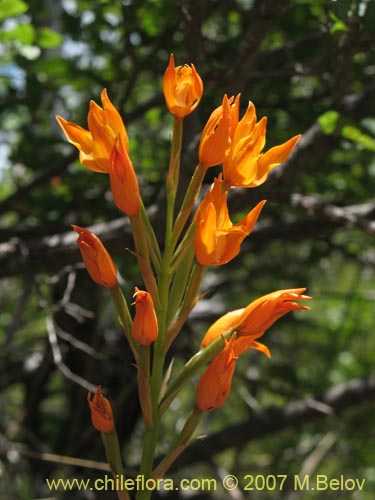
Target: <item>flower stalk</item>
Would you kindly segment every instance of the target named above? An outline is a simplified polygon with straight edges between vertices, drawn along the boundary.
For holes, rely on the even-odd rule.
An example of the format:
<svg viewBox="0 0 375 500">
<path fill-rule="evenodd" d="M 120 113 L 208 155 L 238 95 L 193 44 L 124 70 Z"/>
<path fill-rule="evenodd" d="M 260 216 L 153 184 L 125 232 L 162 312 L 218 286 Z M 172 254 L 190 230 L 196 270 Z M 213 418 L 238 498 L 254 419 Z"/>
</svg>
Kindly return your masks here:
<svg viewBox="0 0 375 500">
<path fill-rule="evenodd" d="M 116 429 L 108 433 L 101 432 L 101 434 L 105 450 L 108 463 L 111 469 L 111 471 L 115 479 L 120 476 L 124 476 L 124 472 L 122 464 L 119 444 Z M 130 496 L 126 490 L 116 490 L 118 500 L 130 500 Z"/>
<path fill-rule="evenodd" d="M 166 201 L 165 237 L 161 248 L 144 205 L 136 171 L 129 154 L 129 139 L 120 113 L 111 102 L 105 89 L 101 93 L 102 107 L 91 100 L 88 116 L 88 130 L 59 116 L 58 121 L 68 141 L 77 147 L 82 164 L 92 171 L 107 174 L 115 205 L 129 217 L 135 248 L 128 251 L 136 257 L 143 283 L 135 287 L 134 299 L 135 313 L 130 312 L 128 302 L 119 285 L 116 266 L 100 239 L 87 229 L 74 225 L 83 261 L 92 279 L 109 290 L 126 339 L 132 351 L 137 370 L 138 395 L 144 423 L 144 432 L 140 474 L 146 479 L 161 478 L 190 443 L 202 417 L 205 413 L 221 406 L 228 398 L 237 359 L 252 348 L 270 357 L 269 349 L 257 340 L 284 314 L 310 308 L 297 302 L 312 298 L 303 294 L 304 288 L 279 290 L 259 298 L 249 304 L 225 314 L 211 325 L 203 337 L 199 351 L 190 358 L 178 374 L 173 377 L 172 364 L 166 369 L 166 355 L 194 307 L 205 295 L 201 288 L 208 267 L 225 265 L 239 254 L 243 240 L 250 235 L 265 204 L 264 199 L 235 224 L 231 221 L 227 200 L 229 188 L 254 188 L 266 181 L 270 171 L 286 160 L 301 136 L 296 136 L 264 152 L 267 118 L 257 119 L 254 104 L 250 102 L 244 116 L 239 120 L 239 96 L 223 97 L 222 102 L 211 114 L 203 130 L 199 144 L 197 165 L 188 186 L 180 208 L 176 210 L 176 197 L 179 185 L 184 118 L 197 108 L 203 93 L 203 83 L 193 64 L 176 66 L 172 54 L 163 78 L 163 91 L 167 108 L 174 117 L 168 172 L 165 179 Z M 180 392 L 200 371 L 204 371 L 197 386 L 195 403 L 191 413 L 170 451 L 155 468 L 154 463 L 163 415 Z M 93 398 L 88 398 L 93 426 L 101 432 L 108 462 L 114 476 L 123 474 L 120 447 L 109 402 L 103 395 L 99 386 Z M 207 169 L 221 165 L 222 170 L 204 196 L 200 196 Z M 136 493 L 136 500 L 149 500 L 152 492 L 144 488 Z M 117 491 L 118 500 L 129 500 L 128 491 Z M 194 210 L 198 197 L 202 202 Z"/>
</svg>

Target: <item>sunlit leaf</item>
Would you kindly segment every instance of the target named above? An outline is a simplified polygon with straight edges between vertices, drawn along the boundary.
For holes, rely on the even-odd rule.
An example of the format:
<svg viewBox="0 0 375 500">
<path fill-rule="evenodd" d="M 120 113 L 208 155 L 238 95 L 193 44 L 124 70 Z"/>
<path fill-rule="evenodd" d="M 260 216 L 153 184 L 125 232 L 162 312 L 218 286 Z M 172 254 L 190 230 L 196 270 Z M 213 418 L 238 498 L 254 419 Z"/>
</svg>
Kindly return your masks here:
<svg viewBox="0 0 375 500">
<path fill-rule="evenodd" d="M 2 0 L 0 3 L 0 21 L 8 17 L 16 16 L 22 14 L 28 10 L 28 5 L 24 1 L 20 0 Z"/>
<path fill-rule="evenodd" d="M 361 145 L 370 151 L 375 151 L 375 139 L 366 134 L 362 133 L 360 129 L 354 126 L 347 125 L 342 128 L 342 136 L 356 143 Z"/>
<path fill-rule="evenodd" d="M 337 111 L 331 110 L 329 110 L 322 114 L 318 119 L 318 123 L 325 134 L 329 135 L 333 133 L 335 131 L 340 115 Z"/>
<path fill-rule="evenodd" d="M 40 47 L 48 49 L 49 48 L 53 48 L 59 46 L 62 42 L 63 38 L 62 35 L 51 29 L 46 27 L 44 27 L 39 29 L 38 34 L 38 43 Z"/>
<path fill-rule="evenodd" d="M 24 45 L 30 45 L 34 40 L 35 36 L 35 32 L 34 27 L 30 24 L 20 24 L 13 29 L 8 31 L 4 31 L 0 32 L 0 39 L 5 42 L 9 42 L 16 41 Z"/>
</svg>

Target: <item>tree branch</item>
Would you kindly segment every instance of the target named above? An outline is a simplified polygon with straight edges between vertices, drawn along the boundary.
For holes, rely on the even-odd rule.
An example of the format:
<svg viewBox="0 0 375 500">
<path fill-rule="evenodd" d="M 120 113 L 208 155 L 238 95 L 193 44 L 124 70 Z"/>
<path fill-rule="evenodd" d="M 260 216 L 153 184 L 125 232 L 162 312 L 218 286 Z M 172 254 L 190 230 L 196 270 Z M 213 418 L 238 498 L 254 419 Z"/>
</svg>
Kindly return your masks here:
<svg viewBox="0 0 375 500">
<path fill-rule="evenodd" d="M 338 139 L 334 135 L 325 135 L 319 125 L 315 123 L 305 132 L 289 159 L 281 166 L 272 171 L 268 181 L 257 189 L 245 190 L 236 190 L 232 208 L 236 211 L 241 211 L 263 199 L 270 198 L 274 201 L 289 201 L 290 194 L 297 179 L 307 171 L 313 168 L 326 158 L 330 151 L 336 147 Z M 40 239 L 26 241 L 16 238 L 7 243 L 0 244 L 0 278 L 21 274 L 25 267 L 30 267 L 35 272 L 56 272 L 64 266 L 80 262 L 79 252 L 75 243 L 75 235 L 70 232 L 45 237 Z M 113 221 L 94 225 L 90 229 L 97 234 L 114 254 L 123 252 L 125 248 L 133 245 L 129 223 L 125 217 Z M 357 94 L 349 96 L 344 100 L 342 111 L 348 118 L 357 119 L 370 115 L 368 103 L 375 98 L 375 88 L 368 88 Z M 157 213 L 158 209 L 155 205 L 149 209 L 151 219 L 158 220 Z M 332 218 L 332 213 L 327 215 Z"/>
<path fill-rule="evenodd" d="M 303 400 L 293 402 L 282 408 L 270 408 L 259 414 L 252 414 L 250 418 L 242 423 L 231 426 L 206 438 L 199 439 L 185 451 L 170 469 L 175 470 L 206 460 L 216 454 L 227 449 L 241 446 L 245 443 L 271 435 L 286 429 L 295 427 L 329 415 L 334 415 L 338 416 L 340 412 L 363 403 L 375 400 L 375 377 L 370 377 L 366 379 L 353 379 L 345 383 L 334 386 L 320 396 L 307 398 Z"/>
</svg>

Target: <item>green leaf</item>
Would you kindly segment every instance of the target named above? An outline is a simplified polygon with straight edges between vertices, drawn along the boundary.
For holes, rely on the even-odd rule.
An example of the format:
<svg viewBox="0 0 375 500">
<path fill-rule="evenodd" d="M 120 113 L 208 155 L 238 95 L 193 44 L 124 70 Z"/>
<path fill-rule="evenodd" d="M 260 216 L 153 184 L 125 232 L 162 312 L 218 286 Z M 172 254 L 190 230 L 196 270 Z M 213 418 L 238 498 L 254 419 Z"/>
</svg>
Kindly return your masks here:
<svg viewBox="0 0 375 500">
<path fill-rule="evenodd" d="M 28 5 L 22 0 L 0 0 L 0 21 L 8 17 L 16 16 L 22 14 L 28 10 Z"/>
<path fill-rule="evenodd" d="M 361 132 L 361 130 L 354 126 L 347 125 L 342 128 L 342 136 L 356 143 L 362 145 L 366 149 L 370 151 L 375 151 L 375 142 L 374 138 L 373 138 L 368 135 Z"/>
<path fill-rule="evenodd" d="M 24 45 L 30 45 L 34 41 L 35 35 L 35 31 L 32 25 L 28 24 L 20 24 L 13 29 L 8 31 L 4 31 L 0 32 L 0 40 L 4 42 L 10 42 L 17 41 Z"/>
<path fill-rule="evenodd" d="M 330 29 L 330 33 L 341 32 L 343 31 L 347 31 L 348 29 L 344 21 L 340 19 L 332 13 L 331 12 L 331 17 L 333 21 L 333 23 Z"/>
<path fill-rule="evenodd" d="M 335 131 L 340 115 L 337 111 L 331 110 L 329 110 L 322 114 L 317 120 L 319 125 L 325 134 L 329 135 L 333 133 Z"/>
<path fill-rule="evenodd" d="M 34 63 L 34 71 L 46 74 L 48 77 L 59 78 L 65 78 L 69 81 L 69 63 L 65 60 L 58 57 L 50 57 L 47 59 L 40 59 Z"/>
<path fill-rule="evenodd" d="M 54 48 L 58 46 L 62 43 L 63 38 L 62 35 L 51 29 L 46 27 L 45 27 L 38 29 L 38 37 L 37 41 L 39 46 L 46 49 L 50 48 Z"/>
</svg>

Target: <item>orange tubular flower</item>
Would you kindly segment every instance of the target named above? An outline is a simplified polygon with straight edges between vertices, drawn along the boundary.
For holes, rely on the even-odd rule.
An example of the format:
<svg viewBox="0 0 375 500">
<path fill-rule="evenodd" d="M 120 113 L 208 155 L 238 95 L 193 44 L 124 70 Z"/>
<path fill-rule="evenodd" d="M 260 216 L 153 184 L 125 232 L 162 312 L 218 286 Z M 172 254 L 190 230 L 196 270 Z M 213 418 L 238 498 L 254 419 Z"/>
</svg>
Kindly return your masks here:
<svg viewBox="0 0 375 500">
<path fill-rule="evenodd" d="M 201 343 L 201 347 L 204 348 L 211 344 L 225 332 L 232 329 L 237 333 L 237 339 L 234 345 L 235 356 L 239 356 L 251 348 L 259 350 L 268 356 L 270 355 L 267 347 L 255 341 L 280 318 L 287 313 L 293 310 L 306 310 L 311 309 L 307 306 L 301 305 L 295 300 L 311 300 L 311 296 L 301 295 L 307 289 L 303 288 L 276 291 L 261 297 L 250 303 L 247 307 L 229 312 L 217 320 L 207 331 Z"/>
<path fill-rule="evenodd" d="M 89 392 L 87 398 L 91 412 L 91 416 L 93 427 L 98 431 L 107 433 L 113 431 L 115 426 L 114 421 L 112 410 L 111 406 L 107 398 L 103 395 L 101 389 L 100 384 L 97 389 L 93 398 Z"/>
<path fill-rule="evenodd" d="M 203 167 L 208 168 L 219 164 L 223 162 L 227 150 L 230 144 L 231 109 L 230 105 L 233 99 L 234 98 L 228 99 L 226 94 L 223 99 L 222 105 L 215 109 L 210 116 L 203 130 L 199 147 L 199 162 Z"/>
<path fill-rule="evenodd" d="M 154 341 L 155 341 L 158 335 L 158 326 L 157 319 L 151 295 L 147 291 L 142 291 L 135 287 L 135 292 L 133 296 L 135 299 L 135 303 L 136 311 L 132 328 L 132 336 L 141 346 L 148 346 Z"/>
<path fill-rule="evenodd" d="M 227 313 L 221 317 L 215 322 L 211 326 L 207 331 L 201 343 L 201 347 L 205 348 L 218 338 L 224 333 L 229 330 L 237 328 L 240 318 L 242 314 L 245 309 L 241 308 Z"/>
<path fill-rule="evenodd" d="M 228 262 L 238 255 L 242 241 L 251 233 L 263 206 L 266 200 L 261 201 L 249 214 L 241 219 L 237 224 L 233 225 L 229 217 L 227 203 L 227 192 L 222 193 L 222 187 L 223 181 L 221 177 L 215 178 L 213 186 L 207 193 L 198 210 L 197 215 L 195 239 L 194 243 L 196 258 L 199 263 L 204 266 L 212 266 L 224 264 Z"/>
<path fill-rule="evenodd" d="M 116 137 L 120 136 L 121 142 L 128 151 L 128 136 L 121 116 L 108 97 L 106 89 L 104 89 L 101 94 L 102 108 L 93 101 L 90 102 L 90 109 L 88 115 L 88 123 L 89 131 L 72 122 L 69 122 L 60 116 L 56 117 L 69 142 L 78 148 L 81 163 L 89 169 L 101 173 L 109 173 L 111 165 L 110 162 L 111 153 L 114 146 Z"/>
<path fill-rule="evenodd" d="M 242 315 L 246 308 L 236 310 L 231 311 L 219 318 L 207 331 L 201 343 L 201 348 L 205 348 L 209 345 L 225 332 L 232 329 L 235 330 L 238 328 Z M 266 346 L 254 340 L 254 337 L 238 337 L 233 344 L 233 350 L 236 357 L 238 357 L 246 352 L 250 348 L 261 351 L 268 357 L 270 357 L 270 352 Z"/>
<path fill-rule="evenodd" d="M 233 123 L 231 147 L 224 161 L 223 168 L 224 179 L 227 187 L 244 187 L 249 188 L 258 186 L 265 182 L 270 171 L 280 164 L 286 161 L 299 139 L 300 135 L 295 136 L 284 143 L 272 148 L 265 153 L 261 152 L 265 146 L 266 128 L 267 119 L 264 116 L 258 123 L 254 103 L 249 102 L 247 110 L 241 120 Z"/>
<path fill-rule="evenodd" d="M 108 288 L 114 288 L 117 284 L 117 271 L 112 259 L 108 253 L 100 239 L 96 235 L 84 228 L 72 224 L 72 228 L 76 231 L 79 236 L 77 240 L 77 243 L 80 249 L 81 255 L 88 272 L 93 280 L 97 283 Z"/>
<path fill-rule="evenodd" d="M 261 335 L 275 323 L 276 321 L 287 313 L 294 310 L 309 310 L 310 306 L 301 305 L 295 300 L 311 300 L 311 296 L 301 295 L 307 288 L 301 288 L 297 289 L 293 289 L 279 290 L 258 298 L 247 306 L 244 310 L 239 320 L 237 332 L 239 336 L 248 336 L 257 337 Z"/>
<path fill-rule="evenodd" d="M 196 407 L 202 412 L 213 410 L 223 405 L 227 399 L 230 391 L 232 379 L 235 369 L 236 356 L 233 347 L 236 335 L 233 335 L 229 341 L 224 340 L 226 344 L 224 350 L 215 357 L 203 374 L 198 383 L 196 395 Z"/>
<path fill-rule="evenodd" d="M 134 216 L 138 214 L 140 210 L 140 195 L 138 183 L 131 160 L 129 156 L 126 148 L 119 135 L 115 142 L 111 157 L 110 181 L 112 194 L 117 207 L 126 214 L 130 216 Z"/>
<path fill-rule="evenodd" d="M 182 118 L 193 112 L 198 105 L 203 93 L 203 83 L 193 64 L 175 67 L 173 54 L 171 54 L 168 67 L 165 72 L 163 80 L 163 90 L 167 106 L 170 112 L 178 118 Z"/>
</svg>

